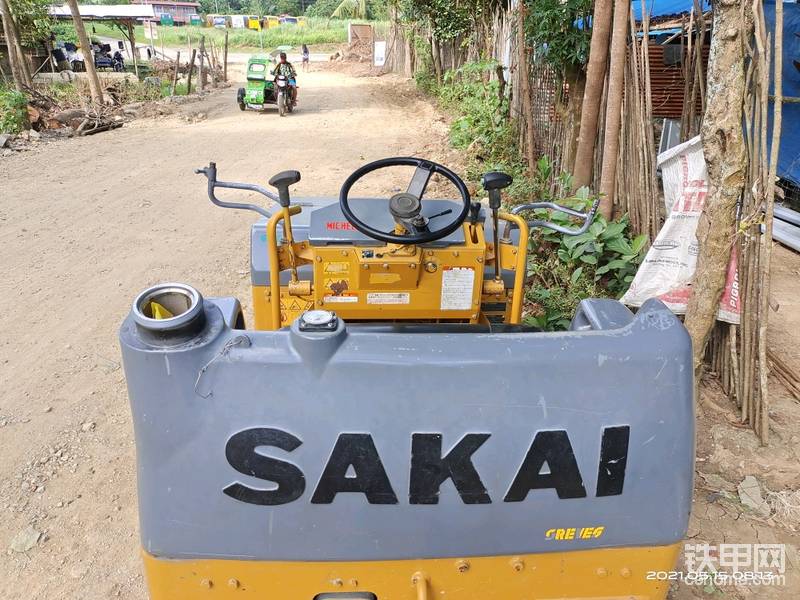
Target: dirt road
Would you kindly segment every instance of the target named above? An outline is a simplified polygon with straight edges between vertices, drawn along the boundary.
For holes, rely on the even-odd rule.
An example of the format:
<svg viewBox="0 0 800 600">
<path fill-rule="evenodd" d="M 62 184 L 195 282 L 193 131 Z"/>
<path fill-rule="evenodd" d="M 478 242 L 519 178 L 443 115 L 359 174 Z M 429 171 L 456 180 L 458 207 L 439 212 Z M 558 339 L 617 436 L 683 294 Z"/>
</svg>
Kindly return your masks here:
<svg viewBox="0 0 800 600">
<path fill-rule="evenodd" d="M 458 156 L 446 146 L 446 123 L 413 89 L 391 77 L 356 77 L 328 70 L 302 75 L 300 111 L 282 120 L 274 113 L 241 113 L 235 105 L 235 86 L 166 118 L 139 120 L 121 129 L 91 137 L 43 144 L 31 151 L 0 158 L 0 247 L 2 251 L 0 290 L 0 484 L 0 600 L 146 599 L 139 556 L 132 429 L 115 333 L 136 293 L 152 283 L 170 280 L 189 282 L 208 295 L 236 295 L 249 315 L 248 228 L 254 217 L 247 213 L 217 209 L 205 199 L 204 180 L 192 171 L 215 159 L 222 179 L 263 183 L 278 170 L 296 168 L 304 175 L 293 191 L 298 195 L 334 195 L 347 175 L 364 162 L 386 156 L 416 154 L 458 167 Z M 800 406 L 777 387 L 773 408 L 774 446 L 761 449 L 749 429 L 734 427 L 735 411 L 715 390 L 712 378 L 702 393 L 725 408 L 723 412 L 701 411 L 698 427 L 698 459 L 695 498 L 688 542 L 786 543 L 788 586 L 771 589 L 725 589 L 726 598 L 786 598 L 800 595 L 797 514 L 759 517 L 741 506 L 735 489 L 745 476 L 754 475 L 770 490 L 796 490 L 800 481 Z M 800 256 L 778 250 L 774 295 L 783 308 L 771 321 L 771 339 L 800 367 L 797 349 L 796 275 L 800 270 Z M 408 180 L 397 177 L 371 182 L 363 191 L 383 193 Z M 703 596 L 703 589 L 682 586 L 671 596 L 677 600 Z"/>
<path fill-rule="evenodd" d="M 221 179 L 264 183 L 277 170 L 300 169 L 304 178 L 294 188 L 297 195 L 334 195 L 347 175 L 366 161 L 393 155 L 417 154 L 448 162 L 443 150 L 446 126 L 429 105 L 391 77 L 361 78 L 334 72 L 314 72 L 303 76 L 299 111 L 283 120 L 275 113 L 240 112 L 235 103 L 235 87 L 181 108 L 179 114 L 157 120 L 141 120 L 111 133 L 51 143 L 0 160 L 0 246 L 3 250 L 0 284 L 0 483 L 0 542 L 3 551 L 38 531 L 42 538 L 27 552 L 10 551 L 0 562 L 0 598 L 57 599 L 145 598 L 139 555 L 132 429 L 115 333 L 135 294 L 146 286 L 164 280 L 188 281 L 207 295 L 238 295 L 249 311 L 248 228 L 254 215 L 212 207 L 205 195 L 203 179 L 191 170 L 217 160 Z"/>
</svg>

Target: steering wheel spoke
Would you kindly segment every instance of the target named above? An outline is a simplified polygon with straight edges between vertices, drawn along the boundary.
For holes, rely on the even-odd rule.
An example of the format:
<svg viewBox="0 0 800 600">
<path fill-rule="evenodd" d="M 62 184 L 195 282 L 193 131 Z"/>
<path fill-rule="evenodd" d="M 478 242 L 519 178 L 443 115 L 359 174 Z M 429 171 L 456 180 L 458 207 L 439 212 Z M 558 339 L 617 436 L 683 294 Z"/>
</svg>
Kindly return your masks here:
<svg viewBox="0 0 800 600">
<path fill-rule="evenodd" d="M 422 201 L 424 193 L 427 188 L 430 179 L 435 169 L 434 165 L 429 162 L 421 162 L 421 164 L 416 168 L 408 187 L 406 193 L 414 196 L 418 199 Z"/>
<path fill-rule="evenodd" d="M 387 243 L 407 245 L 428 243 L 444 238 L 458 229 L 466 219 L 470 208 L 470 195 L 465 183 L 458 175 L 443 165 L 423 159 L 410 157 L 397 157 L 383 159 L 366 164 L 351 174 L 344 183 L 340 191 L 339 201 L 342 214 L 354 228 L 373 239 Z M 412 166 L 416 168 L 406 191 L 396 194 L 389 200 L 389 209 L 396 221 L 409 231 L 405 234 L 401 234 L 379 230 L 360 220 L 351 210 L 349 202 L 349 194 L 354 184 L 367 174 L 380 169 L 394 166 Z M 421 216 L 421 202 L 433 173 L 438 173 L 453 184 L 461 196 L 462 208 L 452 220 L 441 228 L 433 229 L 429 226 L 431 219 L 455 212 L 449 209 L 427 218 L 424 226 L 416 225 L 412 222 Z"/>
</svg>

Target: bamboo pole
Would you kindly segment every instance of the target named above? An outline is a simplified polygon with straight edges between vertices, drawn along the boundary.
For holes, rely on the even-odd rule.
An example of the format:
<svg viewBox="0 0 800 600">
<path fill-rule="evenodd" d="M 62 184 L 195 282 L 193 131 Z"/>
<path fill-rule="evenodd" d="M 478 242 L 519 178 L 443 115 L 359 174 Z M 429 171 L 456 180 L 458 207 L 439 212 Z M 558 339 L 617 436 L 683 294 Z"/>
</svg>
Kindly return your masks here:
<svg viewBox="0 0 800 600">
<path fill-rule="evenodd" d="M 765 187 L 765 200 L 764 213 L 765 225 L 761 240 L 762 265 L 759 286 L 760 299 L 759 340 L 759 357 L 760 375 L 759 386 L 761 398 L 761 417 L 758 427 L 762 444 L 767 446 L 769 439 L 769 411 L 768 378 L 769 368 L 767 360 L 767 334 L 769 307 L 770 274 L 776 173 L 780 143 L 780 134 L 782 122 L 782 64 L 783 28 L 783 0 L 775 0 L 775 33 L 773 59 L 774 68 L 773 75 L 775 101 L 773 105 L 773 123 L 768 176 Z M 763 4 L 759 9 L 763 12 Z"/>
<path fill-rule="evenodd" d="M 196 56 L 197 50 L 193 48 L 189 65 L 187 81 L 187 95 L 191 94 L 191 90 L 192 78 Z"/>
<path fill-rule="evenodd" d="M 204 60 L 206 55 L 205 44 L 205 36 L 201 34 L 200 38 L 199 49 L 199 72 L 198 76 L 199 80 L 199 91 L 201 92 L 205 90 L 206 82 L 206 75 L 204 67 Z"/>
<path fill-rule="evenodd" d="M 171 89 L 171 96 L 174 96 L 176 91 L 177 86 L 178 76 L 180 65 L 180 50 L 177 50 L 177 54 Z"/>
<path fill-rule="evenodd" d="M 228 51 L 229 45 L 228 32 L 226 29 L 225 33 L 223 55 L 223 79 L 226 83 L 228 80 L 227 68 L 228 66 Z"/>
</svg>

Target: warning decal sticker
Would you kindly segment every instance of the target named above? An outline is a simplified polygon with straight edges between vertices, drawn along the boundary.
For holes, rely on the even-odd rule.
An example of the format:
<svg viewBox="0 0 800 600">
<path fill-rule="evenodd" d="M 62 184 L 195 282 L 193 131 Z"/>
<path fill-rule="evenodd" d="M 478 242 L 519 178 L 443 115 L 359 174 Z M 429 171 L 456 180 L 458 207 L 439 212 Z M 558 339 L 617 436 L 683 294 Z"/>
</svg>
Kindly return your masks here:
<svg viewBox="0 0 800 600">
<path fill-rule="evenodd" d="M 444 267 L 442 274 L 442 278 L 440 310 L 470 310 L 472 307 L 472 300 L 475 277 L 475 270 L 467 267 Z"/>
</svg>

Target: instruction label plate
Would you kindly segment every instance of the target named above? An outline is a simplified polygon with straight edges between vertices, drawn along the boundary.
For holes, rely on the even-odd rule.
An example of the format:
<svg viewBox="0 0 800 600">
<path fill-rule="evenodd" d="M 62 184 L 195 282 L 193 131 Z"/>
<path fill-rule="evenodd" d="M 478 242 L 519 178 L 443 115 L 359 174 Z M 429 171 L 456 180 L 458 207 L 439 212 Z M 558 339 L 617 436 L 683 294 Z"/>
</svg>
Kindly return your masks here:
<svg viewBox="0 0 800 600">
<path fill-rule="evenodd" d="M 367 304 L 410 304 L 410 293 L 406 292 L 389 293 L 383 292 L 367 293 Z"/>
<path fill-rule="evenodd" d="M 323 298 L 324 303 L 358 303 L 358 295 L 340 295 L 334 296 L 328 295 Z"/>
<path fill-rule="evenodd" d="M 472 307 L 472 301 L 475 277 L 475 270 L 467 267 L 444 267 L 442 271 L 442 280 L 440 306 L 440 310 L 470 310 Z"/>
</svg>

